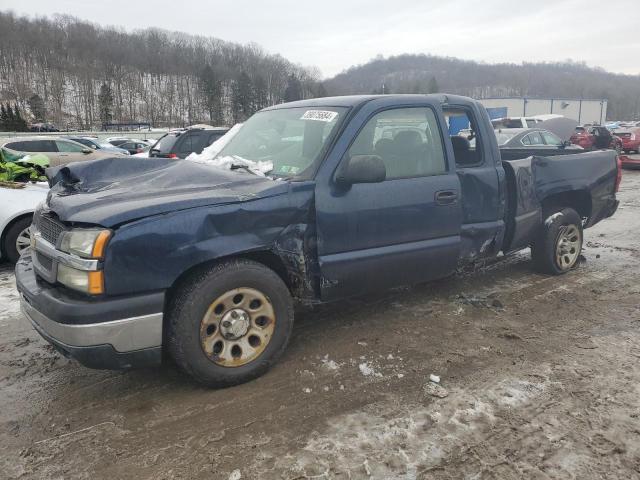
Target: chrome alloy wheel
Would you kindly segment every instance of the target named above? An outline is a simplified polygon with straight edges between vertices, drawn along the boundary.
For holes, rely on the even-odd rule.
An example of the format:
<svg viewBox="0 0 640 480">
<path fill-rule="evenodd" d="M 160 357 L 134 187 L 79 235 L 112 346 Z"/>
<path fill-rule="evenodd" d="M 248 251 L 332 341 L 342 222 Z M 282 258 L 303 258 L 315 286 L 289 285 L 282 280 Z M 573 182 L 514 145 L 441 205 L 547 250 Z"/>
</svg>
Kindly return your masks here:
<svg viewBox="0 0 640 480">
<path fill-rule="evenodd" d="M 201 346 L 206 355 L 217 365 L 228 367 L 236 367 L 244 365 L 254 360 L 262 353 L 269 343 L 273 335 L 276 321 L 275 313 L 270 301 L 262 292 L 251 288 L 238 288 L 229 291 L 220 296 L 210 305 L 201 322 L 200 331 Z"/>
<path fill-rule="evenodd" d="M 30 245 L 31 235 L 30 231 L 30 227 L 27 227 L 19 233 L 16 239 L 16 250 L 20 256 Z"/>
<path fill-rule="evenodd" d="M 574 225 L 561 226 L 556 242 L 556 262 L 559 268 L 564 271 L 568 270 L 574 266 L 580 253 L 582 245 L 582 238 L 581 233 L 578 227 Z"/>
</svg>

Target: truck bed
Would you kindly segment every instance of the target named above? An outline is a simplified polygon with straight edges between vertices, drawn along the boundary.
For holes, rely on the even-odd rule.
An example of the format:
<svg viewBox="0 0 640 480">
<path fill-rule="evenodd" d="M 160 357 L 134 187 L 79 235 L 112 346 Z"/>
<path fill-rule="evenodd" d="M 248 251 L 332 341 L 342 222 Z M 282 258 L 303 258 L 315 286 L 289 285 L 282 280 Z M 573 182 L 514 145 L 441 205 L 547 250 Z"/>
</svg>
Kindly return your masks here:
<svg viewBox="0 0 640 480">
<path fill-rule="evenodd" d="M 615 151 L 597 151 L 572 155 L 552 156 L 548 157 L 532 156 L 523 159 L 502 161 L 508 183 L 506 222 L 507 226 L 503 250 L 507 252 L 517 250 L 527 246 L 549 210 L 557 203 L 572 207 L 583 217 L 585 229 L 613 214 L 617 205 L 615 198 L 615 188 L 617 172 L 617 160 Z"/>
</svg>

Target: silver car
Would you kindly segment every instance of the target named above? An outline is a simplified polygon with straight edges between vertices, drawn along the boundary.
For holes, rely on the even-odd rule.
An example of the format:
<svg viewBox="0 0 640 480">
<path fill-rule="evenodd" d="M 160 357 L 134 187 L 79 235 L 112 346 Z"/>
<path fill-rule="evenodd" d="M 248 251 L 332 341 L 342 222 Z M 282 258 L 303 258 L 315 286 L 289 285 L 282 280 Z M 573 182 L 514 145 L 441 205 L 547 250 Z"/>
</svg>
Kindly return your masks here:
<svg viewBox="0 0 640 480">
<path fill-rule="evenodd" d="M 72 140 L 57 137 L 47 136 L 27 136 L 23 137 L 16 137 L 5 141 L 2 147 L 15 155 L 25 152 L 30 153 L 41 153 L 50 158 L 50 166 L 58 166 L 73 162 L 93 160 L 105 158 L 120 157 L 126 157 L 126 155 L 114 152 L 95 150 Z"/>
</svg>

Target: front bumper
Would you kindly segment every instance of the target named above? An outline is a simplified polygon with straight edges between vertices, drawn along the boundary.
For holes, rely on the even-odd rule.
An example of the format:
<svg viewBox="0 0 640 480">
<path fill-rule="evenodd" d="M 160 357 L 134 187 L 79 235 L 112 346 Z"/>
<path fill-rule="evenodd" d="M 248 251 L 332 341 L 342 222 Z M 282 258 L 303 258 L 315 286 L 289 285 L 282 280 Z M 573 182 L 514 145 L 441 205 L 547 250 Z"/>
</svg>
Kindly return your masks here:
<svg viewBox="0 0 640 480">
<path fill-rule="evenodd" d="M 21 308 L 25 316 L 40 335 L 65 355 L 74 358 L 87 367 L 103 369 L 122 369 L 154 365 L 160 363 L 162 355 L 162 334 L 164 293 L 112 299 L 88 299 L 77 295 L 65 293 L 64 289 L 52 286 L 37 279 L 33 267 L 30 252 L 26 252 L 16 265 L 16 284 L 21 297 Z"/>
</svg>

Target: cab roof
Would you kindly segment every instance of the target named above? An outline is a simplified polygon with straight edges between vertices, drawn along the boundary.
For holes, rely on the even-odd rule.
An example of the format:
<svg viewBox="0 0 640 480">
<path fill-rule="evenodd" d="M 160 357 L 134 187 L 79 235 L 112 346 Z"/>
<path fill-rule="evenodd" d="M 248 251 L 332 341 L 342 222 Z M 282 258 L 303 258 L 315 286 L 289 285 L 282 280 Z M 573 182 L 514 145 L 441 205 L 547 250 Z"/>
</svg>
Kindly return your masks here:
<svg viewBox="0 0 640 480">
<path fill-rule="evenodd" d="M 358 107 L 370 101 L 378 99 L 383 99 L 390 101 L 396 100 L 400 103 L 410 103 L 413 101 L 418 102 L 422 101 L 426 98 L 441 103 L 447 103 L 453 101 L 464 104 L 476 102 L 468 97 L 437 93 L 439 94 L 398 94 L 376 95 L 353 95 L 315 98 L 285 103 L 266 108 L 265 110 L 272 110 L 285 108 L 306 107 Z"/>
</svg>

